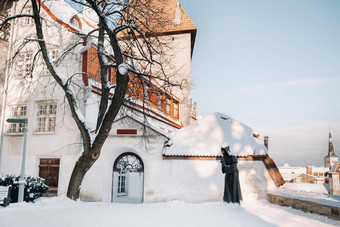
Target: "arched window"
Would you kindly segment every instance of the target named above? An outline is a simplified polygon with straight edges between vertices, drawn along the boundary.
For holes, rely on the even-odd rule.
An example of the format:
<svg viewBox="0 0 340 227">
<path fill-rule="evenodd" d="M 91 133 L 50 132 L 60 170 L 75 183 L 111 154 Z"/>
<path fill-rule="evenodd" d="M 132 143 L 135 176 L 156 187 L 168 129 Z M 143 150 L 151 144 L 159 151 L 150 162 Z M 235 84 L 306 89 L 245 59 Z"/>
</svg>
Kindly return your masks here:
<svg viewBox="0 0 340 227">
<path fill-rule="evenodd" d="M 80 20 L 78 16 L 73 16 L 70 21 L 71 24 L 76 28 L 82 29 L 82 25 Z"/>
<path fill-rule="evenodd" d="M 124 153 L 117 158 L 114 164 L 114 166 L 113 171 L 116 172 L 126 171 L 133 172 L 143 172 L 144 168 L 144 167 L 143 163 L 140 157 L 133 153 Z"/>
<path fill-rule="evenodd" d="M 113 201 L 120 202 L 128 201 L 131 202 L 138 202 L 136 203 L 142 202 L 143 194 L 143 174 L 144 166 L 142 161 L 140 157 L 133 153 L 129 152 L 128 153 L 124 153 L 117 158 L 114 164 L 113 169 L 114 186 L 113 191 Z M 133 200 L 130 199 L 133 198 Z"/>
</svg>

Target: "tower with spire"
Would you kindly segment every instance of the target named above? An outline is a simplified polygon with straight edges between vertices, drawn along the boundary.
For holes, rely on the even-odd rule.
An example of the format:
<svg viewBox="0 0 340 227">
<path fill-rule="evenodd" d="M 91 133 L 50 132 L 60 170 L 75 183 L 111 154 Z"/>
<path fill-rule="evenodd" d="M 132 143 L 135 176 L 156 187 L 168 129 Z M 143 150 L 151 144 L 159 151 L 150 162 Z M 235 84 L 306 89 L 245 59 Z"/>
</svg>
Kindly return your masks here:
<svg viewBox="0 0 340 227">
<path fill-rule="evenodd" d="M 329 136 L 328 149 L 328 153 L 324 160 L 325 160 L 325 167 L 330 167 L 330 168 L 332 167 L 334 163 L 338 161 L 338 157 L 336 155 L 334 151 L 334 148 L 332 140 L 332 136 L 329 128 Z"/>
</svg>

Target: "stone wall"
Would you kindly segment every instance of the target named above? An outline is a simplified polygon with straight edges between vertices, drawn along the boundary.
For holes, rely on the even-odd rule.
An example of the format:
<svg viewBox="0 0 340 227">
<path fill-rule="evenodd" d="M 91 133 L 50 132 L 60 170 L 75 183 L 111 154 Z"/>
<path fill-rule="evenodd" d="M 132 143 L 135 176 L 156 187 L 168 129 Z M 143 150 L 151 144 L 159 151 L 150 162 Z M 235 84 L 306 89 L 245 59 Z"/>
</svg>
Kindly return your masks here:
<svg viewBox="0 0 340 227">
<path fill-rule="evenodd" d="M 330 173 L 329 182 L 329 193 L 335 195 L 340 195 L 340 173 L 334 172 L 336 173 Z"/>
<path fill-rule="evenodd" d="M 315 202 L 302 200 L 294 198 L 291 198 L 283 196 L 271 194 L 268 193 L 267 196 L 268 201 L 275 204 L 282 206 L 289 206 L 295 209 L 302 210 L 302 211 L 317 214 L 326 216 L 331 219 L 336 220 L 340 220 L 340 207 L 336 207 L 328 205 L 317 203 Z"/>
</svg>

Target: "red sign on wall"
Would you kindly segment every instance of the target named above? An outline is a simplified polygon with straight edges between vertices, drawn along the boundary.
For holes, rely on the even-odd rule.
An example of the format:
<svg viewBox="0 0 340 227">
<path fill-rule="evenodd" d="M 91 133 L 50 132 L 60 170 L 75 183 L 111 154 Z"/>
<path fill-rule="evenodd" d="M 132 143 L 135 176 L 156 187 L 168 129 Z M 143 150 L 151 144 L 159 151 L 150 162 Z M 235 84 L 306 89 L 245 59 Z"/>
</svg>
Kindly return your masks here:
<svg viewBox="0 0 340 227">
<path fill-rule="evenodd" d="M 137 130 L 135 129 L 117 129 L 117 135 L 135 135 L 137 134 Z"/>
</svg>

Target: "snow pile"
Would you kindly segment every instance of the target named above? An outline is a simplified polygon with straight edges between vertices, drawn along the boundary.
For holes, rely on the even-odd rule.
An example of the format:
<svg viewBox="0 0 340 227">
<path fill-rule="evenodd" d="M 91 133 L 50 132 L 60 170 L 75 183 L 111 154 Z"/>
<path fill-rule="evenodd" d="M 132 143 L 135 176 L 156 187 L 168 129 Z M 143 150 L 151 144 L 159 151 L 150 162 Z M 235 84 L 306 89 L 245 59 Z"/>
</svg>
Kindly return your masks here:
<svg viewBox="0 0 340 227">
<path fill-rule="evenodd" d="M 274 194 L 307 201 L 310 201 L 330 206 L 339 207 L 340 207 L 340 196 L 338 195 L 332 195 L 328 194 L 328 185 L 324 184 L 317 184 L 297 183 L 286 183 L 286 184 L 282 186 L 279 189 L 275 190 L 269 192 L 272 194 Z"/>
<path fill-rule="evenodd" d="M 72 201 L 64 197 L 56 197 L 52 198 L 43 198 L 35 203 L 10 204 L 7 208 L 0 207 L 0 219 L 3 226 L 19 227 L 24 226 L 47 226 L 51 227 L 58 226 L 69 227 L 80 226 L 85 227 L 90 226 L 102 227 L 100 226 L 149 227 L 185 227 L 228 226 L 313 226 L 317 227 L 324 226 L 338 226 L 339 222 L 331 220 L 326 217 L 314 214 L 307 213 L 288 207 L 282 207 L 271 204 L 265 200 L 261 200 L 253 204 L 230 204 L 221 202 L 201 203 L 188 203 L 175 201 L 160 203 L 124 204 L 96 202 L 90 202 Z"/>
<path fill-rule="evenodd" d="M 164 155 L 172 155 L 176 156 L 180 155 L 189 156 L 217 156 L 221 155 L 220 151 L 221 147 L 229 146 L 232 155 L 238 156 L 257 155 L 264 155 L 268 152 L 261 141 L 252 135 L 257 133 L 254 130 L 238 121 L 226 115 L 219 113 L 215 113 L 199 120 L 195 123 L 189 126 L 180 129 L 177 133 L 168 143 L 171 146 L 164 150 Z"/>
</svg>

